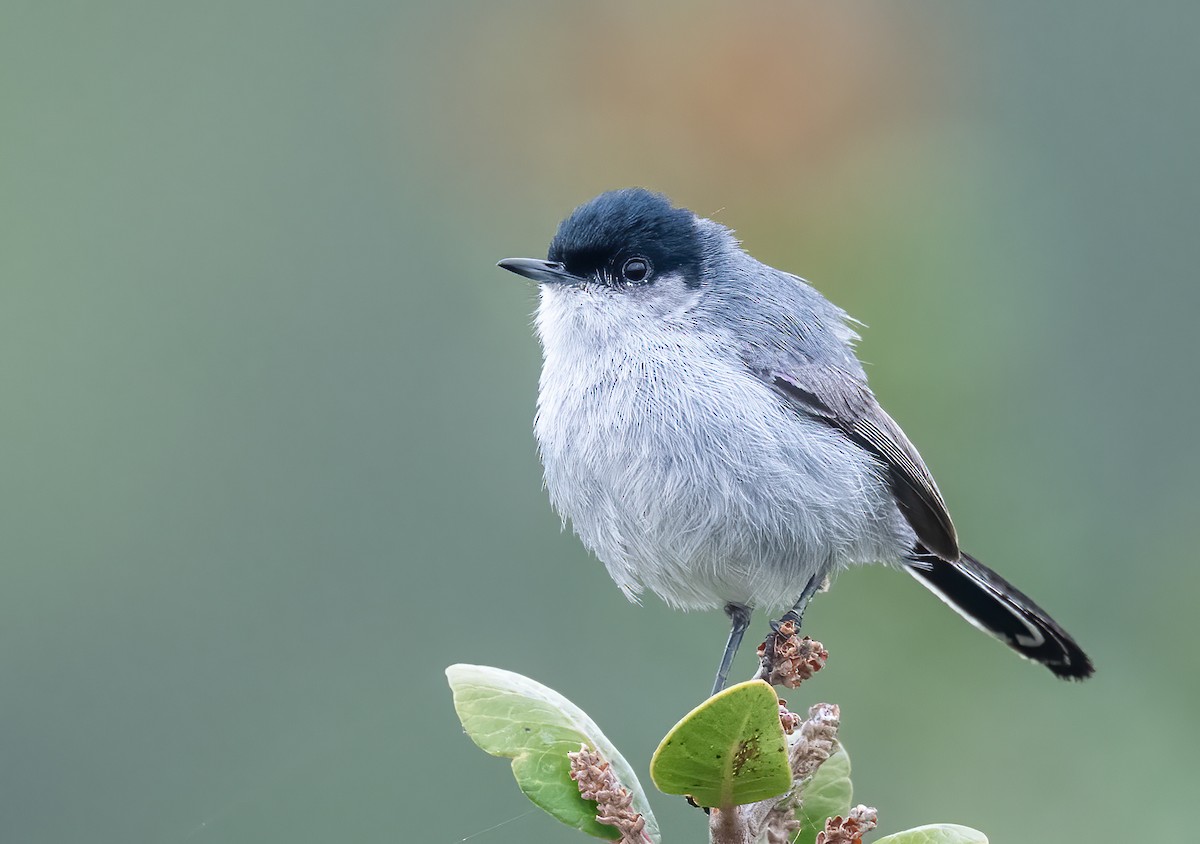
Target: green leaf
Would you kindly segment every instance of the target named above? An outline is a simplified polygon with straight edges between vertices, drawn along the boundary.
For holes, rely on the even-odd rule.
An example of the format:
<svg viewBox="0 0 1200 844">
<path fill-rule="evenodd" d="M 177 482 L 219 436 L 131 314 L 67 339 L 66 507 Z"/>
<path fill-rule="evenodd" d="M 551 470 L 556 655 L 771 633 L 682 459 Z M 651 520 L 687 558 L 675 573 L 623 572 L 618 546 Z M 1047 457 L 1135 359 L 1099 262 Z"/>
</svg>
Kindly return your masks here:
<svg viewBox="0 0 1200 844">
<path fill-rule="evenodd" d="M 792 844 L 813 844 L 818 833 L 824 829 L 826 819 L 835 816 L 845 817 L 851 808 L 853 795 L 850 759 L 843 746 L 839 744 L 837 750 L 821 764 L 810 780 L 801 789 L 802 804 L 797 816 L 802 824 Z"/>
<path fill-rule="evenodd" d="M 873 844 L 988 844 L 988 838 L 982 833 L 969 827 L 953 824 L 934 824 L 914 828 L 878 839 Z"/>
<path fill-rule="evenodd" d="M 512 771 L 521 790 L 532 802 L 562 822 L 601 839 L 616 840 L 615 828 L 595 822 L 596 804 L 581 797 L 576 783 L 569 778 L 570 762 L 566 753 L 578 751 L 582 743 L 590 746 L 607 760 L 619 781 L 633 796 L 634 808 L 646 818 L 645 830 L 656 843 L 661 838 L 644 792 L 632 768 L 589 717 L 559 693 L 520 674 L 486 666 L 458 664 L 445 669 L 453 694 L 455 708 L 466 732 L 479 747 L 489 754 L 512 758 Z"/>
<path fill-rule="evenodd" d="M 759 680 L 736 685 L 710 698 L 683 718 L 660 743 L 651 762 L 651 777 L 660 790 L 669 794 L 687 794 L 704 807 L 725 807 L 752 803 L 784 793 L 792 785 L 786 739 L 779 719 L 778 698 L 770 685 Z"/>
</svg>

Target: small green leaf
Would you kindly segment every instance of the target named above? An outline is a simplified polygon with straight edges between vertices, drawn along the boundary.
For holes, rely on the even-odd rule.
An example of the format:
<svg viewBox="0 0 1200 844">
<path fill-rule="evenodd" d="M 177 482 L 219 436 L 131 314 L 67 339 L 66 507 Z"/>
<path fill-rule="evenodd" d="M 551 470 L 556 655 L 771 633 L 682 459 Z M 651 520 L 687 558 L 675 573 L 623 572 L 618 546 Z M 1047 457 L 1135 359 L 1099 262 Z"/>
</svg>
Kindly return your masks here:
<svg viewBox="0 0 1200 844">
<path fill-rule="evenodd" d="M 853 795 L 850 759 L 843 746 L 839 744 L 837 750 L 821 764 L 810 780 L 801 789 L 802 804 L 797 816 L 802 824 L 792 844 L 813 844 L 818 833 L 824 829 L 826 819 L 835 816 L 845 817 L 851 808 Z"/>
<path fill-rule="evenodd" d="M 969 827 L 953 824 L 934 824 L 914 828 L 878 839 L 873 844 L 988 844 L 988 838 L 982 833 Z"/>
<path fill-rule="evenodd" d="M 643 790 L 632 768 L 584 711 L 553 690 L 523 675 L 487 666 L 458 664 L 445 669 L 452 690 L 455 708 L 466 732 L 481 749 L 490 754 L 512 758 L 512 770 L 522 792 L 534 803 L 565 824 L 602 839 L 613 840 L 618 836 L 613 827 L 596 823 L 596 802 L 582 799 L 576 783 L 569 778 L 570 762 L 566 753 L 577 751 L 586 743 L 608 761 L 619 782 L 633 795 L 634 808 L 646 818 L 645 830 L 656 843 L 660 840 L 658 828 Z"/>
<path fill-rule="evenodd" d="M 687 794 L 704 807 L 725 807 L 752 803 L 784 793 L 792 785 L 786 740 L 779 718 L 778 699 L 771 686 L 762 681 L 750 681 L 729 688 L 710 698 L 683 718 L 661 742 L 651 761 L 651 777 L 660 790 L 669 794 Z"/>
</svg>

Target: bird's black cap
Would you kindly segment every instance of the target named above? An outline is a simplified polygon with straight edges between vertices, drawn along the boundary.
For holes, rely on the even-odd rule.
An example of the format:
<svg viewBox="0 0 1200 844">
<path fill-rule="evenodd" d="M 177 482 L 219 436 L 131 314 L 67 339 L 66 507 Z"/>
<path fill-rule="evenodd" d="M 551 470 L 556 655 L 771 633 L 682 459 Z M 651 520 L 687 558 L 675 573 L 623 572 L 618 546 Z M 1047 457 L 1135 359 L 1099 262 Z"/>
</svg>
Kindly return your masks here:
<svg viewBox="0 0 1200 844">
<path fill-rule="evenodd" d="M 604 193 L 578 207 L 561 223 L 548 251 L 549 261 L 563 264 L 572 275 L 586 277 L 600 270 L 614 274 L 629 257 L 642 257 L 650 260 L 656 275 L 679 273 L 690 286 L 698 283 L 701 260 L 701 242 L 693 213 L 685 209 L 673 207 L 665 196 L 640 188 L 628 188 Z"/>
</svg>

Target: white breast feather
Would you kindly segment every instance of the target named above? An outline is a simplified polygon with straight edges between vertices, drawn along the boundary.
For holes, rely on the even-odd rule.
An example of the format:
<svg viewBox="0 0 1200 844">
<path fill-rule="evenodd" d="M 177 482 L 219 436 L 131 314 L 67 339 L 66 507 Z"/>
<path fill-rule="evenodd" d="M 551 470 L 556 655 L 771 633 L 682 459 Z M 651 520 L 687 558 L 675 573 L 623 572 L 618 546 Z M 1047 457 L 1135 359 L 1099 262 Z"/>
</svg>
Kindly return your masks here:
<svg viewBox="0 0 1200 844">
<path fill-rule="evenodd" d="M 742 366 L 728 338 L 695 329 L 684 306 L 653 316 L 613 295 L 544 289 L 536 320 L 545 355 L 535 427 L 551 501 L 631 600 L 646 586 L 675 608 L 716 608 L 730 601 L 774 611 L 791 605 L 810 576 L 854 563 L 895 562 L 914 540 L 871 458 L 821 422 L 803 420 Z"/>
</svg>

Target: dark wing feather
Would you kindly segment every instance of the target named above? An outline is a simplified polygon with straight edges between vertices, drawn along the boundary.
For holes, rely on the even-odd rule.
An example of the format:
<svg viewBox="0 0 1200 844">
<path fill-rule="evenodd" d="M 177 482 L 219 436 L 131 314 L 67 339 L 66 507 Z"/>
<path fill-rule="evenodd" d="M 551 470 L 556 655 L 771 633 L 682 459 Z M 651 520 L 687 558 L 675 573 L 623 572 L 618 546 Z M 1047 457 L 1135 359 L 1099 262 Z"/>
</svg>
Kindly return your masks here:
<svg viewBox="0 0 1200 844">
<path fill-rule="evenodd" d="M 835 367 L 809 364 L 784 373 L 773 371 L 760 372 L 759 376 L 798 410 L 841 431 L 853 442 L 880 460 L 887 469 L 890 486 L 898 506 L 923 545 L 943 560 L 956 561 L 960 555 L 956 533 L 947 508 L 934 480 L 917 451 L 897 424 L 884 412 L 868 389 L 858 378 Z"/>
</svg>

